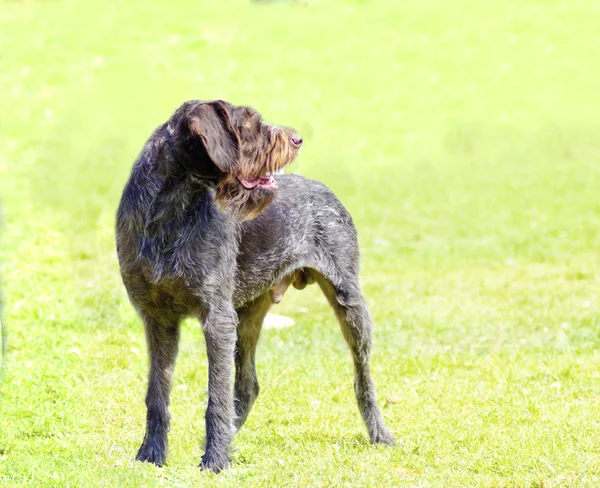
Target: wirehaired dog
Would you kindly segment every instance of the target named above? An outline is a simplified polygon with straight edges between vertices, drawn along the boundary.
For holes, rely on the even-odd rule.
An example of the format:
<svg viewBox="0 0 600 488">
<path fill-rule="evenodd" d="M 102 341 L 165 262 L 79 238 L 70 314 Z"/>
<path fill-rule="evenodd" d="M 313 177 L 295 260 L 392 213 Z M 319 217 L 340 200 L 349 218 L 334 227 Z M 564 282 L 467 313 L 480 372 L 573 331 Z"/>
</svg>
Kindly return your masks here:
<svg viewBox="0 0 600 488">
<path fill-rule="evenodd" d="M 255 110 L 221 101 L 189 101 L 180 106 L 166 123 L 157 128 L 144 147 L 126 184 L 117 214 L 116 236 L 121 275 L 130 299 L 143 320 L 150 360 L 146 433 L 136 459 L 161 465 L 166 458 L 171 380 L 177 353 L 181 318 L 196 316 L 203 325 L 208 357 L 208 404 L 206 412 L 206 444 L 200 467 L 217 471 L 227 467 L 233 434 L 243 425 L 259 391 L 254 356 L 263 320 L 272 303 L 280 300 L 290 283 L 299 289 L 316 280 L 335 312 L 353 356 L 357 402 L 372 443 L 393 444 L 395 440 L 384 423 L 377 401 L 369 369 L 372 324 L 369 312 L 358 285 L 359 259 L 356 233 L 350 214 L 326 186 L 299 176 L 274 174 L 294 160 L 303 141 L 294 130 L 265 123 Z M 231 379 L 235 363 L 235 384 L 232 392 Z"/>
</svg>

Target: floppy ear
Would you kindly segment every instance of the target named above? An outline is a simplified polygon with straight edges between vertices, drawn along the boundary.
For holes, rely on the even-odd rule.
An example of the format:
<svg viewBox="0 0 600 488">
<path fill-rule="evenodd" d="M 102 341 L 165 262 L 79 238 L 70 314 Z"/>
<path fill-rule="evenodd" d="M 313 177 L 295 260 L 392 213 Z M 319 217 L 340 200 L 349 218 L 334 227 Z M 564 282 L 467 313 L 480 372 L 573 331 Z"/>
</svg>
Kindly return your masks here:
<svg viewBox="0 0 600 488">
<path fill-rule="evenodd" d="M 232 127 L 228 111 L 224 103 L 220 101 L 202 103 L 193 109 L 188 116 L 188 128 L 192 134 L 200 137 L 206 153 L 219 170 L 223 172 L 230 172 L 234 169 L 238 162 L 240 157 L 240 145 L 238 136 Z"/>
</svg>

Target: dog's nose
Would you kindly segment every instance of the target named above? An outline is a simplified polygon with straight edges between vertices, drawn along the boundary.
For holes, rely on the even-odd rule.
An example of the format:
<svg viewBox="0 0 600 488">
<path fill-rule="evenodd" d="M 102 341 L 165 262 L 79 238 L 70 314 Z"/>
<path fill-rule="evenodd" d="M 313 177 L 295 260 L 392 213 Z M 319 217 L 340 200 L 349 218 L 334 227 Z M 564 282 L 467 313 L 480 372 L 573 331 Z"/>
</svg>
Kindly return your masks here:
<svg viewBox="0 0 600 488">
<path fill-rule="evenodd" d="M 302 145 L 303 141 L 303 140 L 299 135 L 295 135 L 291 137 L 291 142 L 294 146 L 299 147 Z"/>
</svg>

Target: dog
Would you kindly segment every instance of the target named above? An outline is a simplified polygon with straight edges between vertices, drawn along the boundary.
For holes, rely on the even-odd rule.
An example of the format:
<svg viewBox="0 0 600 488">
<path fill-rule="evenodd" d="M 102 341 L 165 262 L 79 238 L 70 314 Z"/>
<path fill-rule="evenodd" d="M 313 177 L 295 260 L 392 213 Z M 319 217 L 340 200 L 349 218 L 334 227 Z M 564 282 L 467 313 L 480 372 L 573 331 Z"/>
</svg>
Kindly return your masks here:
<svg viewBox="0 0 600 488">
<path fill-rule="evenodd" d="M 178 346 L 181 319 L 190 315 L 201 321 L 208 355 L 208 397 L 205 448 L 200 467 L 218 472 L 228 466 L 232 439 L 245 421 L 259 391 L 254 357 L 263 320 L 273 302 L 279 302 L 290 283 L 298 289 L 317 281 L 336 314 L 353 357 L 355 395 L 372 443 L 392 444 L 396 441 L 386 426 L 377 402 L 369 368 L 372 326 L 369 311 L 359 287 L 359 256 L 356 231 L 348 211 L 325 185 L 299 176 L 278 174 L 297 157 L 303 139 L 293 130 L 268 123 L 252 108 L 221 101 L 194 101 L 183 103 L 166 123 L 157 128 L 143 147 L 122 194 L 116 221 L 116 243 L 121 275 L 129 297 L 144 323 L 150 365 L 146 404 L 146 433 L 135 459 L 162 465 L 166 459 L 171 382 Z M 231 389 L 232 368 L 235 363 L 235 383 Z"/>
</svg>

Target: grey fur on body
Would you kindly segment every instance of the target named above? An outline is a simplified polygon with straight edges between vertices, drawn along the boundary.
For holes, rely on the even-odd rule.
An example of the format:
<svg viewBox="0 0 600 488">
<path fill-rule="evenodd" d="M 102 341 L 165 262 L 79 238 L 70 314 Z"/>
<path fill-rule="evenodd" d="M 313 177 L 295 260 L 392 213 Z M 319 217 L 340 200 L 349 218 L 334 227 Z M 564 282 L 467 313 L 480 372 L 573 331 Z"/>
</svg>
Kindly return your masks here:
<svg viewBox="0 0 600 488">
<path fill-rule="evenodd" d="M 117 247 L 122 277 L 129 296 L 144 323 L 150 361 L 146 433 L 136 459 L 162 465 L 166 459 L 171 380 L 178 348 L 180 320 L 187 316 L 197 317 L 203 325 L 209 365 L 209 397 L 206 415 L 206 442 L 201 467 L 218 471 L 226 467 L 235 430 L 243 425 L 259 391 L 254 358 L 262 322 L 272 303 L 280 300 L 290 283 L 300 289 L 316 280 L 335 312 L 352 353 L 355 373 L 355 394 L 372 443 L 394 444 L 394 438 L 386 427 L 377 403 L 369 369 L 372 324 L 369 312 L 358 285 L 359 259 L 356 231 L 349 213 L 325 185 L 296 175 L 277 175 L 278 191 L 265 173 L 276 174 L 295 158 L 302 141 L 293 130 L 266 124 L 254 110 L 221 102 L 188 102 L 183 104 L 167 123 L 158 128 L 146 143 L 124 190 L 117 216 Z M 232 393 L 231 378 L 235 363 L 235 381 Z"/>
</svg>

